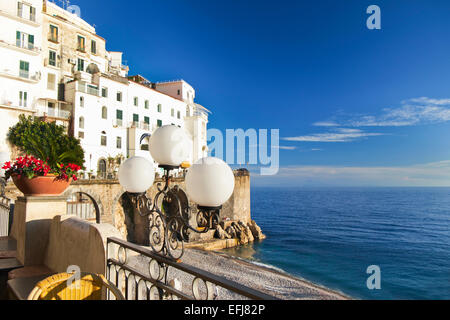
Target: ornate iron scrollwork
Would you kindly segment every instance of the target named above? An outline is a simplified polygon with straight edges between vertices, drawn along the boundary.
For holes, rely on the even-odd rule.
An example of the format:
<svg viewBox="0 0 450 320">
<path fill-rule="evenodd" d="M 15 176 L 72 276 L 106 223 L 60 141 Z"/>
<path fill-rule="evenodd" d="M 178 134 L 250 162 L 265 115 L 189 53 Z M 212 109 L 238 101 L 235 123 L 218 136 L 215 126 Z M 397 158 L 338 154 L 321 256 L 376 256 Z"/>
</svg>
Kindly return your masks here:
<svg viewBox="0 0 450 320">
<path fill-rule="evenodd" d="M 220 222 L 219 215 L 221 207 L 198 207 L 197 209 L 189 207 L 189 202 L 185 193 L 176 185 L 170 188 L 170 171 L 178 167 L 161 166 L 164 170 L 163 183 L 157 183 L 157 192 L 153 200 L 149 199 L 146 193 L 138 194 L 128 193 L 129 196 L 136 210 L 140 215 L 149 217 L 149 230 L 150 228 L 149 241 L 150 245 L 155 252 L 167 255 L 176 260 L 180 259 L 184 253 L 184 243 L 188 238 L 189 231 L 197 233 L 205 233 L 212 229 L 216 228 Z M 196 228 L 190 224 L 191 217 L 195 216 Z"/>
</svg>

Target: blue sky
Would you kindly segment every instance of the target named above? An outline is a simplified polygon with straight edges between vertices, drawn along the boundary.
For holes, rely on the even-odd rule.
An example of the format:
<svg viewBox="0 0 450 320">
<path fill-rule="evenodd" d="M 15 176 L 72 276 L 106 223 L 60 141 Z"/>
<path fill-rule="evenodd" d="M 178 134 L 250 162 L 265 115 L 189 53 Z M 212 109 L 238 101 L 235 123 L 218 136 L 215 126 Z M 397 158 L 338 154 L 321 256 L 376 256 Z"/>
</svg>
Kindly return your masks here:
<svg viewBox="0 0 450 320">
<path fill-rule="evenodd" d="M 280 173 L 273 177 L 254 177 L 255 185 L 278 185 L 431 186 L 450 185 L 450 1 L 363 1 L 302 1 L 204 0 L 98 1 L 74 0 L 70 3 L 80 6 L 83 19 L 96 26 L 97 33 L 107 39 L 107 50 L 122 51 L 131 69 L 130 74 L 141 74 L 153 81 L 184 79 L 197 89 L 197 102 L 212 110 L 209 127 L 224 130 L 228 128 L 280 129 L 280 161 Z M 381 10 L 381 30 L 370 30 L 366 28 L 367 6 L 377 4 Z"/>
</svg>

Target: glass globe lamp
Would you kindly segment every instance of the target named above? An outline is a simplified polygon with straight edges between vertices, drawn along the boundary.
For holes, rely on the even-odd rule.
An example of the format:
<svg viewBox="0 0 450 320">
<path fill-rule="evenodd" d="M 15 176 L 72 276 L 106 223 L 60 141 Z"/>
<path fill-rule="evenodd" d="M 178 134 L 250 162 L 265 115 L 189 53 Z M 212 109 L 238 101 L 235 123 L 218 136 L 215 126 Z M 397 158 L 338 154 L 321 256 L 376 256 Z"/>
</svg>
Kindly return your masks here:
<svg viewBox="0 0 450 320">
<path fill-rule="evenodd" d="M 162 126 L 154 132 L 150 138 L 149 147 L 152 157 L 161 167 L 178 168 L 184 161 L 188 160 L 190 155 L 189 138 L 183 129 L 174 125 Z"/>
<path fill-rule="evenodd" d="M 187 173 L 185 180 L 186 184 L 186 190 L 191 200 L 195 202 L 199 207 L 206 208 L 220 208 L 231 196 L 234 190 L 235 180 L 232 169 L 222 160 L 214 157 L 207 157 L 199 160 L 194 164 L 192 166 Z"/>
<path fill-rule="evenodd" d="M 153 164 L 146 159 L 142 157 L 133 157 L 128 159 L 120 166 L 119 173 L 119 182 L 126 192 L 133 194 L 140 194 L 144 193 L 153 185 L 155 178 L 155 173 L 154 169 Z"/>
</svg>

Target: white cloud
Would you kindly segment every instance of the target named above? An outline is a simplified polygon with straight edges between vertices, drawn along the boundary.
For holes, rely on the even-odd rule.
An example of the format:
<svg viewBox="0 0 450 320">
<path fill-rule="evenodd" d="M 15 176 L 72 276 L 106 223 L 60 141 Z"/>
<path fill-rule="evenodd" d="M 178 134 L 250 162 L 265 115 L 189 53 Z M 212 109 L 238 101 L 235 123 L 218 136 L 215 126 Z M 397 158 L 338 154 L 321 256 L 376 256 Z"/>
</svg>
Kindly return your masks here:
<svg viewBox="0 0 450 320">
<path fill-rule="evenodd" d="M 339 120 L 316 122 L 314 125 L 332 123 L 339 126 L 360 127 L 392 127 L 409 126 L 438 123 L 450 121 L 450 99 L 436 99 L 425 97 L 420 97 L 402 101 L 400 106 L 396 108 L 383 108 L 380 115 L 352 115 L 348 116 L 344 119 Z"/>
<path fill-rule="evenodd" d="M 351 167 L 329 166 L 302 166 L 282 167 L 277 175 L 272 177 L 265 177 L 253 175 L 256 179 L 257 183 L 264 184 L 307 185 L 340 186 L 450 186 L 450 160 L 409 166 L 393 167 L 359 167 L 355 166 Z"/>
<path fill-rule="evenodd" d="M 320 121 L 322 122 L 317 122 L 313 124 L 314 126 L 325 127 L 333 127 L 338 126 L 340 125 L 336 123 L 331 121 Z"/>
<path fill-rule="evenodd" d="M 373 133 L 365 132 L 361 130 L 357 129 L 342 128 L 333 129 L 335 132 L 318 133 L 304 136 L 288 137 L 281 139 L 286 141 L 307 142 L 350 142 L 373 136 L 380 136 L 385 134 L 379 133 Z"/>
<path fill-rule="evenodd" d="M 297 148 L 298 147 L 288 146 L 279 146 L 278 148 L 282 150 L 296 150 Z"/>
</svg>

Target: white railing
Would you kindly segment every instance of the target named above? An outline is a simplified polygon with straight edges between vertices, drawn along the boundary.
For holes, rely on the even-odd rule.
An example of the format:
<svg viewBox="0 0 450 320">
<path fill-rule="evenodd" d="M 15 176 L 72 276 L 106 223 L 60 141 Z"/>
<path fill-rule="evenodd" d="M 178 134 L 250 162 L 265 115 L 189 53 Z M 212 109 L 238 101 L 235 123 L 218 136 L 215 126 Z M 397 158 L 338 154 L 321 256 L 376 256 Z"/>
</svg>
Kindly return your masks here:
<svg viewBox="0 0 450 320">
<path fill-rule="evenodd" d="M 47 115 L 50 117 L 55 117 L 65 119 L 70 119 L 71 115 L 71 112 L 64 110 L 54 109 L 50 109 L 49 107 Z"/>
</svg>

